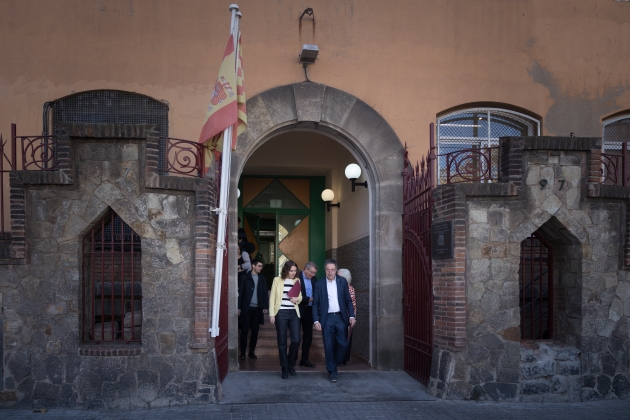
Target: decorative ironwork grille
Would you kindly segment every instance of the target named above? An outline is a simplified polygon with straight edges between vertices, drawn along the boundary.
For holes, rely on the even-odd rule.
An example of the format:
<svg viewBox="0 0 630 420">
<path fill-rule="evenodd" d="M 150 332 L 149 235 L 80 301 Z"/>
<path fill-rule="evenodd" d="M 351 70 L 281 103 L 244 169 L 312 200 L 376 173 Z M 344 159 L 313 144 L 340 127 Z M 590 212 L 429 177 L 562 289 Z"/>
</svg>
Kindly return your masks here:
<svg viewBox="0 0 630 420">
<path fill-rule="evenodd" d="M 433 299 L 431 245 L 430 228 L 432 220 L 432 209 L 433 203 L 432 192 L 435 185 L 435 164 L 434 125 L 430 124 L 430 148 L 428 156 L 413 168 L 405 152 L 405 165 L 403 189 L 404 208 L 403 212 L 404 234 L 403 252 L 404 332 L 404 369 L 412 376 L 426 385 L 429 380 L 433 346 Z"/>
<path fill-rule="evenodd" d="M 453 170 L 445 156 L 466 150 L 497 147 L 499 143 L 499 138 L 507 136 L 530 136 L 539 135 L 539 122 L 527 115 L 506 110 L 489 108 L 477 108 L 458 111 L 437 119 L 437 139 L 438 167 L 437 172 L 438 184 L 447 183 L 447 170 Z M 498 153 L 492 153 L 492 163 L 488 165 L 482 160 L 478 160 L 479 166 L 475 168 L 476 172 L 484 175 L 471 176 L 477 180 L 496 180 L 498 176 Z"/>
<path fill-rule="evenodd" d="M 520 303 L 521 329 L 521 338 L 533 340 L 553 338 L 553 259 L 552 248 L 535 232 L 521 243 L 521 253 L 519 269 Z"/>
<path fill-rule="evenodd" d="M 51 171 L 57 169 L 57 163 L 56 148 L 57 142 L 54 136 L 41 135 L 31 136 L 17 136 L 17 128 L 15 122 L 11 126 L 11 135 L 10 139 L 5 140 L 0 133 L 0 239 L 8 239 L 11 237 L 10 228 L 9 198 L 8 189 L 4 189 L 9 185 L 9 172 L 19 170 Z"/>
<path fill-rule="evenodd" d="M 141 261 L 141 238 L 117 215 L 111 210 L 95 228 L 83 238 L 83 276 L 82 289 L 83 303 L 82 338 L 83 342 L 101 343 L 108 342 L 139 343 L 141 339 L 142 325 L 142 284 Z"/>
<path fill-rule="evenodd" d="M 155 124 L 160 137 L 168 137 L 169 127 L 168 117 L 169 105 L 164 101 L 160 101 L 137 93 L 114 90 L 93 90 L 73 94 L 57 100 L 51 103 L 53 126 L 62 122 L 89 123 L 132 124 Z M 159 168 L 164 168 L 165 146 L 160 142 Z"/>
</svg>

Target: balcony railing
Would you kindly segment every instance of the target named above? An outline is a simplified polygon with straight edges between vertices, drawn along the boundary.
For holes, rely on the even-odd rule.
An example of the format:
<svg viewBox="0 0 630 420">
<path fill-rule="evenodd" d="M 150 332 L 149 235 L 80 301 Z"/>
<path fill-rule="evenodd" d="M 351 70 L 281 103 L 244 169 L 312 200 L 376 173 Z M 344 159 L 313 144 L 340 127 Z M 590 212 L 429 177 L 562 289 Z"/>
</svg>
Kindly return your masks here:
<svg viewBox="0 0 630 420">
<path fill-rule="evenodd" d="M 206 159 L 206 146 L 193 141 L 175 138 L 161 137 L 160 144 L 165 151 L 164 167 L 160 169 L 163 174 L 173 174 L 196 177 L 203 177 Z"/>
<path fill-rule="evenodd" d="M 630 171 L 628 159 L 628 142 L 623 142 L 621 145 L 621 150 L 610 153 L 595 153 L 593 154 L 595 158 L 599 157 L 601 163 L 600 168 L 600 183 L 605 185 L 626 186 L 630 186 Z"/>
<path fill-rule="evenodd" d="M 482 148 L 474 147 L 473 148 L 460 150 L 440 155 L 438 155 L 438 162 L 439 184 L 448 184 L 470 182 L 497 182 L 499 173 L 499 147 Z"/>
<path fill-rule="evenodd" d="M 54 136 L 48 135 L 24 136 L 17 136 L 16 131 L 16 124 L 11 124 L 11 136 L 10 140 L 4 140 L 0 133 L 0 239 L 6 239 L 10 238 L 9 219 L 8 221 L 9 208 L 8 179 L 10 171 L 25 170 L 48 171 L 56 170 L 58 166 L 56 155 L 57 142 Z"/>
</svg>

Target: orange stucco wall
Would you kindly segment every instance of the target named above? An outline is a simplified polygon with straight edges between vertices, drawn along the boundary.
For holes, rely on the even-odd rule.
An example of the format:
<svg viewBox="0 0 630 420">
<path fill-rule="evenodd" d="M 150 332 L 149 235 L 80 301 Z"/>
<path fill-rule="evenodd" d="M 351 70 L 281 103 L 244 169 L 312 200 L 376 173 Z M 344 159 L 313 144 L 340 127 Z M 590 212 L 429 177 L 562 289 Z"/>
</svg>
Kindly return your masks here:
<svg viewBox="0 0 630 420">
<path fill-rule="evenodd" d="M 311 80 L 347 91 L 372 105 L 393 127 L 402 141 L 411 145 L 411 159 L 418 159 L 427 148 L 427 127 L 440 111 L 468 102 L 491 101 L 512 104 L 543 116 L 543 134 L 590 136 L 601 135 L 601 117 L 630 108 L 630 3 L 610 0 L 307 0 L 240 0 L 247 95 L 251 96 L 272 87 L 305 80 L 297 57 L 302 43 L 318 43 L 321 52 L 318 62 L 308 69 Z M 196 139 L 200 129 L 229 30 L 228 1 L 206 0 L 60 0 L 56 1 L 8 0 L 0 1 L 0 131 L 8 136 L 10 123 L 17 122 L 20 135 L 41 132 L 41 104 L 75 92 L 94 89 L 118 89 L 138 92 L 170 102 L 170 135 L 175 137 Z M 297 19 L 306 7 L 314 8 L 316 27 L 307 16 L 300 33 Z"/>
</svg>

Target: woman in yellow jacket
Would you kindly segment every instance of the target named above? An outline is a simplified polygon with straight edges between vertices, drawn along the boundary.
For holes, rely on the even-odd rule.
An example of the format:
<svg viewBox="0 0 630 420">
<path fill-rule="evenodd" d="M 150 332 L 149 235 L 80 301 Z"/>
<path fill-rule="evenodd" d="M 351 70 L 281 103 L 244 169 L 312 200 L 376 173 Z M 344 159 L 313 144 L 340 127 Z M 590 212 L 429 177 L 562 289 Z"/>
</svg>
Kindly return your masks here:
<svg viewBox="0 0 630 420">
<path fill-rule="evenodd" d="M 294 261 L 290 260 L 284 264 L 281 272 L 281 276 L 274 278 L 271 290 L 269 310 L 270 322 L 276 326 L 280 364 L 282 369 L 282 378 L 287 379 L 289 374 L 295 377 L 296 373 L 294 367 L 297 357 L 300 340 L 300 315 L 298 305 L 302 299 L 301 292 L 298 297 L 288 298 L 288 292 L 296 281 L 300 281 L 296 278 L 297 270 L 297 265 Z M 291 344 L 287 355 L 287 329 L 289 329 Z"/>
</svg>

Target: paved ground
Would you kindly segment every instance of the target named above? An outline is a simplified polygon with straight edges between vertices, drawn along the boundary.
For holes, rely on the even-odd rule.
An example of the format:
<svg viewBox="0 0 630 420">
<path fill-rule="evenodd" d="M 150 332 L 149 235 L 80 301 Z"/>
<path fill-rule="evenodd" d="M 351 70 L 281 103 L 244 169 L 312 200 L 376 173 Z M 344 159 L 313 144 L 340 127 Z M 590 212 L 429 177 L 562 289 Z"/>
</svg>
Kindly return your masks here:
<svg viewBox="0 0 630 420">
<path fill-rule="evenodd" d="M 48 420 L 77 419 L 112 420 L 117 419 L 176 420 L 203 420 L 294 419 L 338 419 L 343 420 L 366 419 L 411 419 L 454 420 L 466 419 L 487 420 L 521 419 L 526 420 L 571 420 L 578 419 L 601 420 L 630 420 L 630 400 L 605 401 L 574 404 L 537 404 L 450 402 L 437 400 L 432 402 L 414 401 L 393 401 L 370 403 L 361 402 L 347 403 L 340 402 L 297 404 L 236 404 L 185 406 L 156 409 L 140 409 L 128 411 L 85 411 L 53 409 L 44 414 L 21 410 L 0 410 L 0 416 L 3 420 L 24 419 L 44 419 Z"/>
<path fill-rule="evenodd" d="M 330 383 L 327 372 L 300 373 L 286 380 L 281 379 L 280 372 L 240 372 L 230 373 L 223 382 L 223 397 L 220 404 L 233 404 L 237 403 L 258 404 L 281 403 L 286 402 L 287 395 L 291 395 L 290 400 L 293 403 L 332 402 L 415 401 L 431 401 L 436 399 L 427 394 L 423 385 L 404 372 L 381 372 L 372 370 L 364 372 L 339 372 L 339 381 L 335 383 Z"/>
<path fill-rule="evenodd" d="M 44 413 L 34 413 L 30 410 L 0 410 L 0 420 L 41 419 L 51 420 L 72 419 L 116 420 L 120 419 L 147 420 L 191 420 L 306 419 L 336 419 L 345 420 L 368 419 L 495 420 L 572 420 L 576 419 L 603 420 L 630 420 L 630 399 L 568 404 L 497 403 L 485 402 L 432 400 L 426 393 L 423 386 L 402 372 L 374 372 L 340 373 L 338 384 L 331 384 L 322 373 L 302 374 L 284 381 L 272 373 L 252 373 L 248 372 L 230 373 L 224 383 L 224 397 L 220 404 L 210 405 L 181 406 L 157 409 L 140 409 L 125 411 L 95 411 L 52 409 Z M 283 398 L 298 402 L 284 403 Z"/>
</svg>

